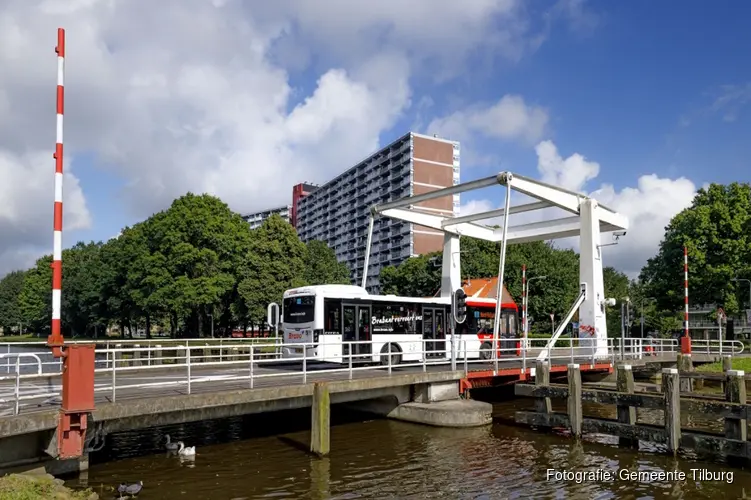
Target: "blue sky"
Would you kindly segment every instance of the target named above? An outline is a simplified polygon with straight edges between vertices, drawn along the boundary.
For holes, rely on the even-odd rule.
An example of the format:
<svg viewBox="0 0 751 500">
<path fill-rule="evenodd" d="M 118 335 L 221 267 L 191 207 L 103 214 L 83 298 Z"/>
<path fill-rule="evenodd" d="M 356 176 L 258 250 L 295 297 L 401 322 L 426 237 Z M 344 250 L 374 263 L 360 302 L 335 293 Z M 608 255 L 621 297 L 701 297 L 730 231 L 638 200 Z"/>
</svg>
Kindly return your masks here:
<svg viewBox="0 0 751 500">
<path fill-rule="evenodd" d="M 504 169 L 539 177 L 540 144 L 547 140 L 557 153 L 552 176 L 598 164 L 595 176 L 582 174 L 577 188 L 590 193 L 610 184 L 601 199 L 627 214 L 644 239 L 614 251 L 614 262 L 633 273 L 653 253 L 669 217 L 690 203 L 692 191 L 707 182 L 750 181 L 751 73 L 747 58 L 751 43 L 749 2 L 591 2 L 568 0 L 522 3 L 511 0 L 469 4 L 443 16 L 431 12 L 429 1 L 410 4 L 413 17 L 453 18 L 459 27 L 442 34 L 410 24 L 375 6 L 357 8 L 326 1 L 318 10 L 289 1 L 212 9 L 192 20 L 175 15 L 184 4 L 168 3 L 154 7 L 154 19 L 175 19 L 164 33 L 133 33 L 139 18 L 136 8 L 120 2 L 114 11 L 87 8 L 29 26 L 19 22 L 35 45 L 29 59 L 39 64 L 19 68 L 18 81 L 0 79 L 0 90 L 21 102 L 49 101 L 50 51 L 56 24 L 68 26 L 70 59 L 66 84 L 71 81 L 66 111 L 66 146 L 74 180 L 66 184 L 71 225 L 64 238 L 67 247 L 79 240 L 106 240 L 188 190 L 216 193 L 241 212 L 287 203 L 294 183 L 306 180 L 323 181 L 407 131 L 428 132 L 435 128 L 462 142 L 462 180 L 468 180 Z M 24 202 L 50 208 L 26 219 L 8 217 L 11 238 L 19 244 L 0 247 L 0 272 L 46 252 L 52 193 L 31 184 L 31 173 L 7 184 L 17 195 L 16 215 Z M 53 172 L 22 156 L 50 148 L 48 136 L 43 142 L 0 144 L 20 165 L 13 172 Z M 507 95 L 520 99 L 523 117 L 501 113 L 473 128 L 471 119 L 480 119 Z M 24 19 L 41 4 L 31 1 L 6 8 L 9 18 Z M 181 45 L 195 30 L 202 30 L 202 45 L 188 55 Z M 484 192 L 462 196 L 463 205 L 495 205 Z M 28 123 L 54 134 L 52 115 L 42 113 Z M 532 112 L 544 117 L 544 126 L 533 127 Z M 522 121 L 511 132 L 500 130 L 516 118 Z M 94 53 L 90 46 L 109 47 L 109 53 Z M 683 176 L 694 185 L 677 182 Z"/>
</svg>

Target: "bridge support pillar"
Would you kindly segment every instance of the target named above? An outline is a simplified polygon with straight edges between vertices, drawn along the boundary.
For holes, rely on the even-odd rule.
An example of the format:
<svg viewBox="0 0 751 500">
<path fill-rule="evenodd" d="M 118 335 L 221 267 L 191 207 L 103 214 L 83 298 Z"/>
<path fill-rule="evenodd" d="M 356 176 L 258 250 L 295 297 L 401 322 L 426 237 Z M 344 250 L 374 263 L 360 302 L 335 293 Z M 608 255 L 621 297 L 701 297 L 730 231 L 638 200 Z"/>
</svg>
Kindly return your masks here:
<svg viewBox="0 0 751 500">
<path fill-rule="evenodd" d="M 570 430 L 572 435 L 577 439 L 581 438 L 583 417 L 582 408 L 582 384 L 579 364 L 569 364 L 567 368 L 568 388 L 569 393 L 567 403 L 568 415 L 570 423 Z"/>
<path fill-rule="evenodd" d="M 327 456 L 330 451 L 330 396 L 328 386 L 324 383 L 315 383 L 313 391 L 311 433 L 311 452 L 320 457 Z"/>
<path fill-rule="evenodd" d="M 616 375 L 616 388 L 618 392 L 631 394 L 635 392 L 635 384 L 633 372 L 631 365 L 618 365 Z M 632 426 L 637 424 L 636 408 L 632 406 L 617 406 L 617 416 L 618 422 Z M 638 449 L 638 439 L 619 437 L 619 445 Z"/>
<path fill-rule="evenodd" d="M 677 357 L 677 366 L 679 373 L 686 373 L 693 372 L 693 365 L 692 361 L 691 354 L 679 354 Z M 686 377 L 680 377 L 680 392 L 693 392 L 694 387 L 694 383 L 693 379 Z"/>
<path fill-rule="evenodd" d="M 81 457 L 85 455 L 84 443 L 88 424 L 88 414 L 94 410 L 95 344 L 78 344 L 64 347 L 63 352 L 64 357 L 62 378 L 62 402 L 57 432 L 58 458 L 63 459 Z"/>
</svg>

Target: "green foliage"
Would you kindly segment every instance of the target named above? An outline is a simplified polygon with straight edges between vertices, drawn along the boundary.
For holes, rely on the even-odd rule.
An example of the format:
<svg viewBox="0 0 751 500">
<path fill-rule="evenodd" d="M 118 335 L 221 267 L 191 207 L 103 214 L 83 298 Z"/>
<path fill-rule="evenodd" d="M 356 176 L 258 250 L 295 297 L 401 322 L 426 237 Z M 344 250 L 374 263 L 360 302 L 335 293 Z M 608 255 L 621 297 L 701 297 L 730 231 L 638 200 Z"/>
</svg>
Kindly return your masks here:
<svg viewBox="0 0 751 500">
<path fill-rule="evenodd" d="M 89 489 L 76 491 L 57 484 L 52 476 L 40 475 L 26 475 L 12 474 L 0 478 L 0 498 L 7 500 L 47 500 L 51 499 L 66 500 L 81 500 L 95 498 L 99 498 Z"/>
<path fill-rule="evenodd" d="M 52 256 L 46 256 L 37 260 L 36 265 L 25 273 L 23 286 L 18 302 L 24 322 L 31 330 L 40 333 L 49 332 L 51 320 L 51 291 L 52 273 L 51 266 Z"/>
<path fill-rule="evenodd" d="M 334 251 L 324 242 L 316 240 L 311 240 L 306 245 L 306 264 L 304 278 L 305 282 L 309 285 L 332 284 L 351 284 L 350 272 L 346 264 L 338 262 Z"/>
<path fill-rule="evenodd" d="M 739 295 L 746 290 L 740 286 L 744 283 L 732 282 L 733 277 L 751 279 L 751 184 L 733 183 L 727 186 L 712 184 L 706 189 L 699 190 L 691 206 L 675 216 L 668 225 L 657 255 L 648 261 L 639 278 L 645 283 L 649 295 L 656 298 L 659 311 L 679 311 L 683 301 L 683 246 L 687 246 L 689 255 L 690 297 L 692 303 L 719 304 L 732 314 L 739 310 Z"/>
<path fill-rule="evenodd" d="M 278 216 L 270 217 L 259 229 L 252 231 L 244 220 L 219 199 L 207 195 L 197 196 L 189 193 L 173 202 L 170 208 L 122 231 L 120 236 L 105 243 L 81 243 L 63 252 L 63 288 L 62 323 L 64 336 L 97 335 L 114 323 L 125 329 L 145 329 L 148 335 L 154 325 L 164 325 L 175 335 L 189 336 L 207 335 L 212 331 L 227 334 L 232 329 L 254 321 L 258 323 L 265 319 L 267 303 L 274 301 L 279 302 L 285 289 L 312 283 L 349 283 L 349 271 L 345 265 L 337 262 L 334 252 L 321 242 L 302 243 L 293 228 Z M 9 327 L 18 327 L 17 318 L 36 333 L 48 332 L 51 314 L 51 257 L 46 255 L 33 268 L 23 273 L 12 273 L 0 282 L 0 324 L 6 320 Z"/>
<path fill-rule="evenodd" d="M 253 232 L 249 249 L 240 268 L 240 279 L 238 287 L 240 310 L 244 310 L 249 318 L 259 321 L 266 317 L 266 309 L 269 302 L 281 302 L 283 292 L 287 289 L 305 285 L 304 277 L 307 254 L 307 248 L 299 239 L 294 228 L 276 214 L 265 220 L 261 226 Z"/>
<path fill-rule="evenodd" d="M 441 283 L 441 262 L 440 255 L 436 253 L 431 253 L 407 259 L 398 266 L 389 266 L 381 269 L 379 279 L 382 293 L 414 297 L 432 297 L 439 291 Z"/>
<path fill-rule="evenodd" d="M 19 303 L 19 299 L 25 276 L 25 271 L 15 271 L 8 274 L 0 280 L 0 327 L 6 328 L 6 332 L 10 329 L 15 329 L 22 328 L 23 319 Z"/>
</svg>

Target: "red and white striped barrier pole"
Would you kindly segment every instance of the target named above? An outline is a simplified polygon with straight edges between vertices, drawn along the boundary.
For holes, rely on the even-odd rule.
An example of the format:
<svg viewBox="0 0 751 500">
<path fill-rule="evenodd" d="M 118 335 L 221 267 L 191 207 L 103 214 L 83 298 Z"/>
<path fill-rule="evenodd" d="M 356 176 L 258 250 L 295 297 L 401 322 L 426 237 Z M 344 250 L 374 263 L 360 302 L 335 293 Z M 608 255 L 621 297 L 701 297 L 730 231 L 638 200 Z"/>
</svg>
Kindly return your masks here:
<svg viewBox="0 0 751 500">
<path fill-rule="evenodd" d="M 522 265 L 522 329 L 523 335 L 526 343 L 527 331 L 527 301 L 526 278 L 526 265 Z"/>
<path fill-rule="evenodd" d="M 64 98 L 65 48 L 65 30 L 59 27 L 57 35 L 58 39 L 55 50 L 57 54 L 57 87 L 56 110 L 56 143 L 54 156 L 55 162 L 53 237 L 52 286 L 52 312 L 51 333 L 47 344 L 53 347 L 53 353 L 58 358 L 61 354 L 60 346 L 64 343 L 61 331 L 61 304 L 62 282 L 62 240 L 63 218 L 63 132 Z"/>
<path fill-rule="evenodd" d="M 681 352 L 684 354 L 691 354 L 691 341 L 689 331 L 689 302 L 688 279 L 688 255 L 687 246 L 684 245 L 684 323 L 684 335 L 681 340 Z"/>
</svg>

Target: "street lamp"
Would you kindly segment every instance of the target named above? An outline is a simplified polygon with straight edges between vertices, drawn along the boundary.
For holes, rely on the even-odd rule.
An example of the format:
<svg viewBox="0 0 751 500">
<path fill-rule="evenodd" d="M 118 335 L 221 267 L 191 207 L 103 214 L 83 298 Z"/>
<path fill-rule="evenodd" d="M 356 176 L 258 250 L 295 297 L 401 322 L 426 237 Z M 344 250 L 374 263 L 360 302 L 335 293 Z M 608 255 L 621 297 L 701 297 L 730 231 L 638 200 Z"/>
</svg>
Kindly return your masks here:
<svg viewBox="0 0 751 500">
<path fill-rule="evenodd" d="M 523 290 L 523 295 L 526 301 L 523 305 L 525 319 L 524 324 L 524 336 L 526 337 L 528 333 L 528 324 L 529 326 L 528 315 L 529 293 L 530 285 L 533 280 L 538 279 L 543 279 L 547 278 L 546 274 L 541 276 L 537 276 L 530 278 L 526 281 L 526 290 Z"/>
<path fill-rule="evenodd" d="M 641 299 L 641 337 L 643 340 L 644 336 L 644 322 L 645 324 L 644 315 L 644 301 L 647 300 L 656 300 L 652 297 L 645 297 Z"/>
<path fill-rule="evenodd" d="M 623 297 L 621 303 L 621 359 L 625 359 L 625 353 L 624 349 L 625 343 L 626 315 L 628 312 L 628 304 L 630 304 L 630 297 Z M 624 311 L 624 306 L 626 306 L 625 309 L 625 314 Z"/>
</svg>

